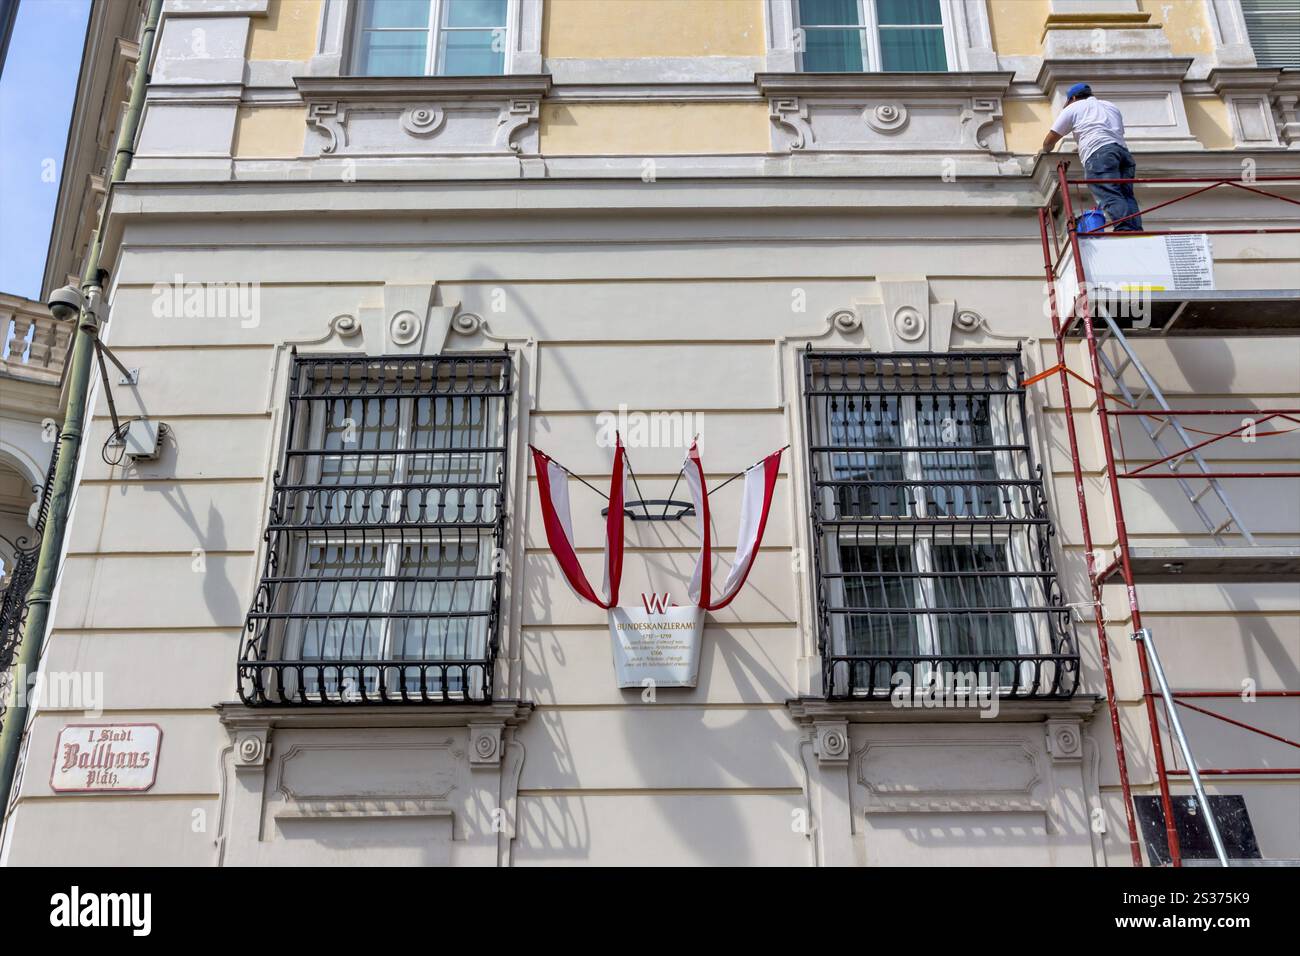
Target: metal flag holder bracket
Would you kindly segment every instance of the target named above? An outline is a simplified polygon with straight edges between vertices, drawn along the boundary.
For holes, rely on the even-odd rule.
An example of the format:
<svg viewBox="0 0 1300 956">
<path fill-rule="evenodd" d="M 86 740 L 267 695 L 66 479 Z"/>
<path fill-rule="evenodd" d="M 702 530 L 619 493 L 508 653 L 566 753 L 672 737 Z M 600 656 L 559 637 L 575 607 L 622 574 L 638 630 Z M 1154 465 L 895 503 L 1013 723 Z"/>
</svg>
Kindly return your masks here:
<svg viewBox="0 0 1300 956">
<path fill-rule="evenodd" d="M 632 521 L 677 521 L 696 515 L 694 502 L 673 498 L 683 475 L 685 464 L 679 470 L 668 498 L 654 499 L 645 498 L 629 458 L 627 462 L 627 469 L 639 498 L 624 501 L 624 515 Z M 608 501 L 608 496 L 585 479 L 558 462 L 553 462 L 567 474 Z M 708 492 L 713 494 L 740 478 L 753 468 L 763 464 L 764 458 L 745 469 L 733 475 Z M 601 509 L 601 516 L 608 516 L 609 507 Z M 788 443 L 779 450 L 786 451 L 789 447 Z"/>
</svg>

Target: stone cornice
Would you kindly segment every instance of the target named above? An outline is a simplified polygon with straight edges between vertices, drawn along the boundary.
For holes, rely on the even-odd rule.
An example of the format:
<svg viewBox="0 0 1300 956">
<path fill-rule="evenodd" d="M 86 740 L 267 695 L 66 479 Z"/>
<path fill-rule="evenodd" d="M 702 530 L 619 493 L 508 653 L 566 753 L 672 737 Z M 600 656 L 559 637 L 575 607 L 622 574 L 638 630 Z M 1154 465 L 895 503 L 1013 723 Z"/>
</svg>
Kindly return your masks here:
<svg viewBox="0 0 1300 956">
<path fill-rule="evenodd" d="M 1044 38 L 1049 30 L 1135 29 L 1151 29 L 1158 30 L 1162 28 L 1161 23 L 1151 22 L 1151 12 L 1112 12 L 1099 11 L 1078 13 L 1050 13 L 1045 21 L 1040 39 Z"/>
<path fill-rule="evenodd" d="M 548 75 L 520 75 L 516 74 L 472 77 L 446 76 L 396 77 L 294 77 L 294 83 L 303 99 L 363 100 L 372 101 L 449 97 L 468 99 L 480 97 L 496 99 L 521 96 L 544 96 L 552 85 Z"/>
<path fill-rule="evenodd" d="M 1141 177 L 1190 178 L 1194 177 L 1235 179 L 1241 175 L 1243 159 L 1254 160 L 1256 174 L 1262 176 L 1290 175 L 1294 167 L 1294 156 L 1271 149 L 1229 149 L 1186 152 L 1146 152 L 1135 150 Z M 1056 165 L 1063 160 L 1070 164 L 1069 175 L 1074 178 L 1082 177 L 1082 167 L 1075 152 L 1039 153 L 1031 175 L 1036 191 L 1042 196 L 1052 189 L 1056 180 Z M 1182 185 L 1170 188 L 1186 189 Z M 1165 188 L 1156 183 L 1154 188 Z"/>
<path fill-rule="evenodd" d="M 1276 86 L 1282 73 L 1281 69 L 1271 68 L 1216 68 L 1209 73 L 1207 80 L 1217 94 L 1229 91 L 1268 92 Z"/>
<path fill-rule="evenodd" d="M 886 95 L 898 97 L 912 97 L 937 96 L 949 98 L 966 95 L 1004 95 L 1010 87 L 1015 72 L 894 73 L 888 72 L 866 73 L 757 73 L 754 80 L 762 94 L 774 96 L 831 96 Z"/>
<path fill-rule="evenodd" d="M 786 705 L 792 719 L 798 724 L 809 725 L 821 721 L 846 721 L 850 723 L 938 723 L 942 722 L 991 723 L 1040 722 L 1055 718 L 1085 719 L 1092 715 L 1102 701 L 1097 695 L 1077 695 L 1068 699 L 1016 700 L 1000 699 L 996 717 L 983 717 L 984 711 L 976 706 L 950 707 L 897 706 L 888 699 L 872 700 L 842 700 L 830 701 L 820 698 L 804 697 L 787 700 Z"/>
<path fill-rule="evenodd" d="M 233 730 L 347 728 L 461 727 L 485 723 L 499 723 L 509 726 L 519 725 L 528 719 L 535 707 L 531 701 L 507 700 L 481 704 L 409 706 L 248 707 L 238 700 L 214 705 L 221 722 Z"/>
<path fill-rule="evenodd" d="M 1107 60 L 1102 58 L 1045 59 L 1036 78 L 1037 85 L 1048 94 L 1059 83 L 1098 80 L 1119 80 L 1129 82 L 1147 79 L 1154 80 L 1182 80 L 1195 60 L 1189 57 L 1150 57 Z"/>
</svg>

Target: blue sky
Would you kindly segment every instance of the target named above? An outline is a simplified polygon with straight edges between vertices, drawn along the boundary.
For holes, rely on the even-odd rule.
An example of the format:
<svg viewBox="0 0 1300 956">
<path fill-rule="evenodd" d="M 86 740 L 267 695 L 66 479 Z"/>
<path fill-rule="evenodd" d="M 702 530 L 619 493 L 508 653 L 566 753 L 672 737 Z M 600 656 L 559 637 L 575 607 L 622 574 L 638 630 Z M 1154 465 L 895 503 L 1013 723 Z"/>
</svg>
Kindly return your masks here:
<svg viewBox="0 0 1300 956">
<path fill-rule="evenodd" d="M 74 98 L 90 0 L 21 0 L 0 84 L 0 291 L 39 298 L 53 214 L 57 198 L 72 104 Z"/>
</svg>

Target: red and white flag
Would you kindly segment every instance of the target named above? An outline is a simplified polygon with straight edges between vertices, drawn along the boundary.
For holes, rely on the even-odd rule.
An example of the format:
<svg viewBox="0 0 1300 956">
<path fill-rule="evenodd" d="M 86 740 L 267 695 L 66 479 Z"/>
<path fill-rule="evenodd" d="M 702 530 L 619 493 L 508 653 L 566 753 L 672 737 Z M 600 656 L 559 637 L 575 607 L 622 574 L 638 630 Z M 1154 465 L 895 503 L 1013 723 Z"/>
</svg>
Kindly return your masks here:
<svg viewBox="0 0 1300 956">
<path fill-rule="evenodd" d="M 708 495 L 697 445 L 693 442 L 684 465 L 684 474 L 694 502 L 701 546 L 689 588 L 690 599 L 700 607 L 715 611 L 725 607 L 734 599 L 743 586 L 760 547 L 771 504 L 783 449 L 777 450 L 745 472 L 738 537 L 735 561 L 724 584 L 723 592 L 717 601 L 712 601 L 710 520 Z"/>
<path fill-rule="evenodd" d="M 609 507 L 606 522 L 606 544 L 603 589 L 607 598 L 598 596 L 588 581 L 576 555 L 571 519 L 567 471 L 540 450 L 531 446 L 537 477 L 545 530 L 549 547 L 559 563 L 566 579 L 577 595 L 604 609 L 617 606 L 622 571 L 624 544 L 624 494 L 625 456 L 621 438 L 616 436 L 616 446 L 609 492 Z"/>
</svg>

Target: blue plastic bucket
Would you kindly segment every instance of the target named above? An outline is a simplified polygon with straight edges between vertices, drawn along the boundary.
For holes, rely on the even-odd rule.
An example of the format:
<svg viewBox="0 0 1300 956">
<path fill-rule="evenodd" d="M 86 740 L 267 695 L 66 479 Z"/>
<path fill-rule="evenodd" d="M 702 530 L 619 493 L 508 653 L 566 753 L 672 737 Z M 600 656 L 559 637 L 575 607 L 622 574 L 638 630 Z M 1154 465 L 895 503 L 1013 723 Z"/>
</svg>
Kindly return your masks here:
<svg viewBox="0 0 1300 956">
<path fill-rule="evenodd" d="M 1105 225 L 1105 217 L 1102 211 L 1098 209 L 1086 210 L 1079 218 L 1078 223 L 1078 231 L 1082 233 L 1099 232 L 1103 230 Z"/>
</svg>

